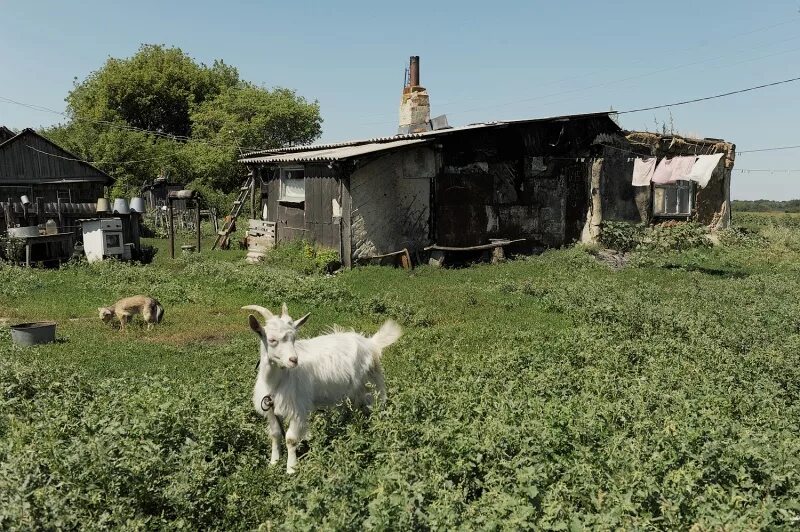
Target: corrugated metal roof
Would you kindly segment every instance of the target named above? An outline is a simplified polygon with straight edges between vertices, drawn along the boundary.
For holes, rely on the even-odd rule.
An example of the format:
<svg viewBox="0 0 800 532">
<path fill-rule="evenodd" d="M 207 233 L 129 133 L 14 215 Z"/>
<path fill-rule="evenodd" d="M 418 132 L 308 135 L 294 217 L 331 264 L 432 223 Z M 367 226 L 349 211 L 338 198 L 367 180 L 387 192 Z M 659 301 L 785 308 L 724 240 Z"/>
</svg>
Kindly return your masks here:
<svg viewBox="0 0 800 532">
<path fill-rule="evenodd" d="M 336 161 L 372 153 L 399 148 L 412 145 L 426 143 L 428 139 L 405 139 L 392 142 L 378 142 L 319 149 L 313 149 L 309 151 L 263 155 L 243 158 L 239 161 L 246 164 L 253 163 L 307 162 L 322 161 Z"/>
<path fill-rule="evenodd" d="M 471 124 L 464 126 L 424 132 L 398 135 L 334 143 L 290 147 L 256 151 L 244 154 L 239 161 L 244 163 L 253 162 L 263 162 L 252 160 L 256 157 L 289 153 L 319 151 L 342 147 L 396 142 L 400 140 L 419 139 L 424 139 L 475 129 L 501 127 L 505 126 L 541 122 L 550 122 L 574 120 L 597 118 L 606 118 L 615 113 L 611 112 L 594 113 L 538 118 L 487 122 Z M 615 125 L 617 129 L 621 131 L 621 127 Z M 302 159 L 294 159 L 298 162 Z"/>
</svg>

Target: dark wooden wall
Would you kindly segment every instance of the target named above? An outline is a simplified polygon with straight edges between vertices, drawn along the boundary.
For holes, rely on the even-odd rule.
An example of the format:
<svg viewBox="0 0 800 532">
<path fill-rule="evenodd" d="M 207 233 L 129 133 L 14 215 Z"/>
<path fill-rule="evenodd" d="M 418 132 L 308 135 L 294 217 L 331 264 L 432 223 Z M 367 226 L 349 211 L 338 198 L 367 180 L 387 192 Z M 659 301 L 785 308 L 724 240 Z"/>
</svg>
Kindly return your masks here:
<svg viewBox="0 0 800 532">
<path fill-rule="evenodd" d="M 40 197 L 47 203 L 54 203 L 58 201 L 60 191 L 62 201 L 76 203 L 96 203 L 97 199 L 104 196 L 104 183 L 90 181 L 82 182 L 39 184 L 26 185 L 22 184 L 4 185 L 0 180 L 0 202 L 12 197 L 14 201 L 19 201 L 20 195 L 27 195 L 33 203 Z"/>
<path fill-rule="evenodd" d="M 609 119 L 603 117 L 566 121 L 543 122 L 467 131 L 442 138 L 443 167 L 434 184 L 433 234 L 436 244 L 451 246 L 468 246 L 487 243 L 490 238 L 526 238 L 529 245 L 559 246 L 578 239 L 588 211 L 590 163 L 575 159 L 590 156 L 594 139 L 601 133 L 613 133 L 619 130 Z"/>
<path fill-rule="evenodd" d="M 265 185 L 262 190 L 266 189 L 266 199 L 262 195 L 262 200 L 267 202 L 267 219 L 276 223 L 277 242 L 281 242 L 304 239 L 341 252 L 341 227 L 339 219 L 334 220 L 332 202 L 333 198 L 341 203 L 340 188 L 340 181 L 325 164 L 307 164 L 305 168 L 305 202 L 301 204 L 280 202 L 280 184 L 277 169 L 265 169 L 261 171 L 261 177 Z"/>
<path fill-rule="evenodd" d="M 25 131 L 16 138 L 0 146 L 0 185 L 3 181 L 20 182 L 35 182 L 47 179 L 93 179 L 105 184 L 109 181 L 109 177 L 85 162 L 69 160 L 76 157 L 32 131 Z M 47 155 L 34 150 L 39 150 L 56 156 Z"/>
</svg>

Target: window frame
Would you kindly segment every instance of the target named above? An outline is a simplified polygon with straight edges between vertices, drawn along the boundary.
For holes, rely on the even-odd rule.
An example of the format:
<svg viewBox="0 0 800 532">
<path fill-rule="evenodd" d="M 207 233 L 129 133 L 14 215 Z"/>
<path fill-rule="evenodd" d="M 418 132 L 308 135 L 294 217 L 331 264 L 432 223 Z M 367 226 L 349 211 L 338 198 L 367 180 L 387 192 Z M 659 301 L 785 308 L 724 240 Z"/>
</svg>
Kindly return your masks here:
<svg viewBox="0 0 800 532">
<path fill-rule="evenodd" d="M 301 204 L 305 203 L 305 168 L 302 166 L 295 166 L 291 167 L 281 167 L 279 170 L 279 189 L 278 200 L 280 203 Z M 302 197 L 298 195 L 287 195 L 286 191 L 290 181 L 294 181 L 296 186 L 297 182 L 302 182 L 302 189 L 303 193 Z M 287 177 L 287 174 L 291 175 L 292 172 L 302 172 L 303 176 L 302 178 L 296 177 Z"/>
<path fill-rule="evenodd" d="M 657 218 L 689 218 L 695 213 L 696 182 L 688 180 L 678 180 L 672 183 L 658 184 L 653 184 L 651 190 L 652 212 L 653 216 Z M 688 195 L 687 202 L 688 210 L 685 212 L 666 212 L 666 208 L 658 212 L 656 201 L 656 189 L 663 189 L 665 196 L 667 190 L 677 190 L 676 199 L 675 211 L 680 204 L 680 191 L 685 190 Z M 667 202 L 665 197 L 664 202 Z"/>
</svg>

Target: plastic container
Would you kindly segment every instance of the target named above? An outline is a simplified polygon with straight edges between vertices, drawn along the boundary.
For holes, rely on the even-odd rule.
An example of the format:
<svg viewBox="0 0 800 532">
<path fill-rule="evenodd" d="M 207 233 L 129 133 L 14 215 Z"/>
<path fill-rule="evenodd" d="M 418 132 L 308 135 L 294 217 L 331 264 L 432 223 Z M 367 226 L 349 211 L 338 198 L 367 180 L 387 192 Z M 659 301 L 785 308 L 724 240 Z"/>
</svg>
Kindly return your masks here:
<svg viewBox="0 0 800 532">
<path fill-rule="evenodd" d="M 32 322 L 30 323 L 23 323 L 11 326 L 11 332 L 12 342 L 18 345 L 27 346 L 42 344 L 55 342 L 55 336 L 56 322 Z"/>
<path fill-rule="evenodd" d="M 113 206 L 113 214 L 130 214 L 130 210 L 126 198 L 115 198 Z"/>
<path fill-rule="evenodd" d="M 58 233 L 58 224 L 52 219 L 48 219 L 45 224 L 45 235 L 54 235 Z"/>
<path fill-rule="evenodd" d="M 109 202 L 108 199 L 104 198 L 98 198 L 97 203 L 96 212 L 101 213 L 105 213 L 109 212 L 110 208 Z"/>
</svg>

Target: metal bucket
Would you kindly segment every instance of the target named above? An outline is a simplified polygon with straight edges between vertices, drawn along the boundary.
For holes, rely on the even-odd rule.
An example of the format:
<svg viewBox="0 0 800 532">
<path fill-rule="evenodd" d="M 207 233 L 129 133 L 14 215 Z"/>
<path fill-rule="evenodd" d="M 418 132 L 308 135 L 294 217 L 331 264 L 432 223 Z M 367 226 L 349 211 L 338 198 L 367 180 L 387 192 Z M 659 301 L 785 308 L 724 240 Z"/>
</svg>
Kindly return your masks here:
<svg viewBox="0 0 800 532">
<path fill-rule="evenodd" d="M 13 343 L 23 346 L 28 346 L 55 342 L 55 336 L 56 322 L 32 322 L 30 323 L 23 323 L 11 326 L 11 335 Z"/>
<path fill-rule="evenodd" d="M 126 198 L 115 198 L 113 205 L 113 214 L 130 214 L 129 207 Z"/>
<path fill-rule="evenodd" d="M 110 211 L 110 207 L 108 199 L 104 198 L 98 198 L 96 206 L 96 212 L 103 213 L 109 212 Z"/>
<path fill-rule="evenodd" d="M 130 203 L 130 211 L 138 213 L 145 213 L 145 205 L 144 200 L 140 197 L 132 197 Z"/>
</svg>

